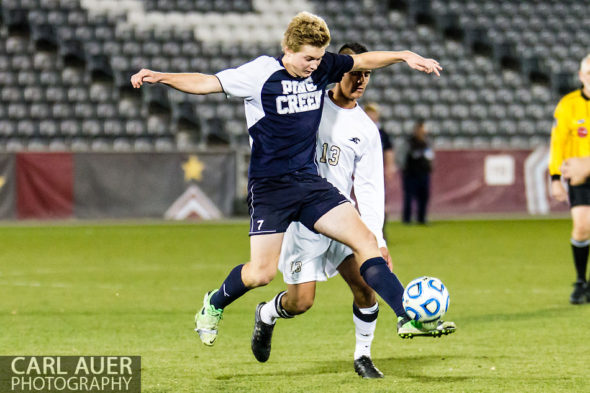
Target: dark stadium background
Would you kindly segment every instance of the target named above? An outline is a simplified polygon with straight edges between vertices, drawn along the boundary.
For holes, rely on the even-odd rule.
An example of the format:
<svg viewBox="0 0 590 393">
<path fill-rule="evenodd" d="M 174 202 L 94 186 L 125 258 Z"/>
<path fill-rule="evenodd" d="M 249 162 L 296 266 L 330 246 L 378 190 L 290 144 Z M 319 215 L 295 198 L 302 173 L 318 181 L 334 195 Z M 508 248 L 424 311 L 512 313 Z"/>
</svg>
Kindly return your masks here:
<svg viewBox="0 0 590 393">
<path fill-rule="evenodd" d="M 440 78 L 416 72 L 401 64 L 376 71 L 362 102 L 375 101 L 382 107 L 382 126 L 395 140 L 408 134 L 417 118 L 426 119 L 437 154 L 433 183 L 431 209 L 434 214 L 495 213 L 521 213 L 544 214 L 566 208 L 549 202 L 544 170 L 554 107 L 561 95 L 577 87 L 576 71 L 587 50 L 590 3 L 582 1 L 363 0 L 291 0 L 279 1 L 217 0 L 1 0 L 0 39 L 0 218 L 161 218 L 184 195 L 187 212 L 181 217 L 204 217 L 198 206 L 213 203 L 226 217 L 245 214 L 245 186 L 248 157 L 248 138 L 241 99 L 228 99 L 222 94 L 203 96 L 188 95 L 160 85 L 132 89 L 128 77 L 143 67 L 161 71 L 213 73 L 248 61 L 262 54 L 279 56 L 282 33 L 291 16 L 304 9 L 323 16 L 332 30 L 332 51 L 345 41 L 360 41 L 373 50 L 410 50 L 439 60 L 445 70 Z M 388 185 L 387 212 L 396 215 L 401 206 L 398 180 Z M 206 175 L 187 175 L 183 166 L 195 157 L 205 167 Z M 191 187 L 203 191 L 206 201 L 184 193 Z M 174 182 L 173 191 L 163 190 L 169 177 L 186 181 Z M 204 162 L 218 152 L 231 159 Z M 86 191 L 92 190 L 98 200 L 93 202 Z M 147 165 L 151 158 L 166 165 Z M 216 184 L 203 185 L 203 178 Z"/>
<path fill-rule="evenodd" d="M 576 72 L 580 61 L 590 50 L 590 0 L 0 0 L 0 355 L 136 355 L 142 357 L 142 390 L 147 393 L 242 392 L 442 392 L 588 392 L 588 306 L 568 304 L 573 279 L 567 206 L 551 202 L 548 195 L 548 145 L 554 107 L 562 94 L 578 87 Z M 194 314 L 201 308 L 203 292 L 213 289 L 233 266 L 250 258 L 247 220 L 216 220 L 222 217 L 244 217 L 248 142 L 242 102 L 222 95 L 191 96 L 160 85 L 132 89 L 128 77 L 143 67 L 172 72 L 213 72 L 239 65 L 262 54 L 280 55 L 279 41 L 290 18 L 303 9 L 324 17 L 331 29 L 333 52 L 345 41 L 361 41 L 373 50 L 410 50 L 438 59 L 444 68 L 441 78 L 420 74 L 401 64 L 375 71 L 362 103 L 376 100 L 383 110 L 383 126 L 395 141 L 408 133 L 417 118 L 426 118 L 436 152 L 432 182 L 431 226 L 407 226 L 399 223 L 400 184 L 388 184 L 386 233 L 395 271 L 403 284 L 426 274 L 443 280 L 452 298 L 445 319 L 457 322 L 457 333 L 437 340 L 400 340 L 396 333 L 394 313 L 382 302 L 371 356 L 386 378 L 378 381 L 361 380 L 353 370 L 354 328 L 351 318 L 351 296 L 343 280 L 337 278 L 318 284 L 315 306 L 302 316 L 277 323 L 270 361 L 260 365 L 249 349 L 256 306 L 285 288 L 280 274 L 267 286 L 249 292 L 226 309 L 215 347 L 204 348 L 194 331 Z M 172 220 L 214 218 L 200 223 Z M 0 386 L 7 380 L 0 369 Z"/>
</svg>

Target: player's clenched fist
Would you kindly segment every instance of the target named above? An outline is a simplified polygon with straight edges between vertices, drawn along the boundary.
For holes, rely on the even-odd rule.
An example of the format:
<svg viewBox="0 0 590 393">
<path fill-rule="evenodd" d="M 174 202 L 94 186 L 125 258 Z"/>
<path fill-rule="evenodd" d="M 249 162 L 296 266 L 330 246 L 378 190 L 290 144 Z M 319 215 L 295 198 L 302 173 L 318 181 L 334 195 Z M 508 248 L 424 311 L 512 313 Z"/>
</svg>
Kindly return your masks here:
<svg viewBox="0 0 590 393">
<path fill-rule="evenodd" d="M 160 73 L 147 69 L 141 69 L 138 73 L 134 74 L 131 78 L 131 83 L 134 88 L 140 88 L 144 82 L 151 83 L 155 83 L 159 82 L 159 77 L 158 77 Z"/>
<path fill-rule="evenodd" d="M 551 196 L 556 200 L 560 202 L 564 202 L 567 201 L 568 197 L 568 193 L 563 185 L 560 180 L 553 180 L 551 183 Z"/>
</svg>

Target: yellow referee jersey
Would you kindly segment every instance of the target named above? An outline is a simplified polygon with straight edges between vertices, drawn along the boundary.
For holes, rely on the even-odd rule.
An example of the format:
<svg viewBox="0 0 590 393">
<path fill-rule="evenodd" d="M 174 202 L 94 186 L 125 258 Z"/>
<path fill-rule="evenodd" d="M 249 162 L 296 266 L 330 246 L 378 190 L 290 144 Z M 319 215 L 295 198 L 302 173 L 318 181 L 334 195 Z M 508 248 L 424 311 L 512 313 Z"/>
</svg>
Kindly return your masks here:
<svg viewBox="0 0 590 393">
<path fill-rule="evenodd" d="M 549 171 L 551 176 L 555 178 L 561 175 L 560 168 L 564 160 L 573 157 L 581 157 L 590 156 L 590 97 L 586 96 L 580 88 L 564 96 L 559 102 L 554 113 L 554 124 L 552 128 L 550 150 Z"/>
</svg>

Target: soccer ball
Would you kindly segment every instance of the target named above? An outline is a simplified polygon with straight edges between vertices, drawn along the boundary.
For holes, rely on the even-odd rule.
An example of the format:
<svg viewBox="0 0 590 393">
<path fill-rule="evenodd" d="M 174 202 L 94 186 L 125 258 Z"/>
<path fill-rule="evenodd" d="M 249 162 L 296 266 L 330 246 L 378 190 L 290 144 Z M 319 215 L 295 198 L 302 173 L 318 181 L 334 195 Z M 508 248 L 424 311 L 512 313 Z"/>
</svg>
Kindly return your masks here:
<svg viewBox="0 0 590 393">
<path fill-rule="evenodd" d="M 437 278 L 425 276 L 413 280 L 407 286 L 403 294 L 403 305 L 406 312 L 410 318 L 424 323 L 436 321 L 442 317 L 447 312 L 450 298 L 446 286 Z"/>
</svg>

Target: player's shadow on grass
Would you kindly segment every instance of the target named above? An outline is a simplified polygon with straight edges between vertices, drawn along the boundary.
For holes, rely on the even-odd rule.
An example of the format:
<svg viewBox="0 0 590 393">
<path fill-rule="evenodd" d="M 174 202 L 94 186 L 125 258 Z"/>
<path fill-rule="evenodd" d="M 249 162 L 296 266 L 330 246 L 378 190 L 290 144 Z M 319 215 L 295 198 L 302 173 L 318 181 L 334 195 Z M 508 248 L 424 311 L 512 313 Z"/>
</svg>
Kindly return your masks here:
<svg viewBox="0 0 590 393">
<path fill-rule="evenodd" d="M 568 315 L 577 310 L 572 307 L 581 307 L 579 306 L 573 306 L 565 302 L 549 308 L 541 308 L 514 313 L 510 312 L 505 313 L 487 314 L 470 316 L 469 323 L 478 323 L 494 321 L 505 321 L 509 322 L 526 321 L 539 318 L 544 319 L 552 317 L 560 318 Z"/>
<path fill-rule="evenodd" d="M 393 377 L 419 380 L 421 382 L 427 382 L 449 383 L 463 381 L 471 378 L 467 376 L 450 375 L 440 376 L 433 376 L 428 373 L 431 365 L 443 362 L 447 364 L 450 369 L 454 361 L 448 358 L 441 359 L 440 357 L 426 356 L 409 356 L 407 357 L 385 358 L 380 359 L 378 358 L 374 359 L 375 364 L 386 376 L 389 375 Z M 424 369 L 424 374 L 419 371 Z"/>
<path fill-rule="evenodd" d="M 470 377 L 458 376 L 452 376 L 434 377 L 426 374 L 421 374 L 418 370 L 423 369 L 427 370 L 429 364 L 442 361 L 449 362 L 449 366 L 453 363 L 449 360 L 442 360 L 438 357 L 426 356 L 412 356 L 408 357 L 403 357 L 374 359 L 375 364 L 386 376 L 401 378 L 415 379 L 424 382 L 435 382 L 446 383 L 462 381 Z M 334 361 L 313 361 L 311 366 L 302 366 L 297 369 L 289 368 L 288 373 L 291 376 L 305 376 L 333 374 L 348 374 L 356 376 L 353 366 L 352 360 L 338 360 Z M 269 364 L 271 367 L 265 366 L 266 372 L 225 374 L 217 376 L 215 379 L 220 380 L 231 380 L 264 376 L 275 377 L 280 370 L 280 365 L 275 364 L 273 365 Z"/>
</svg>

